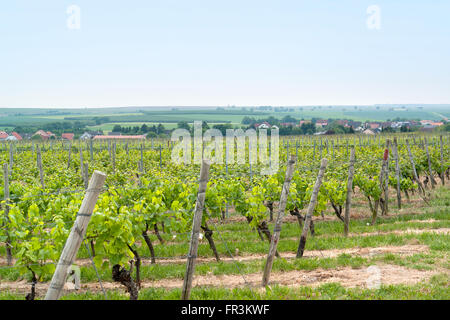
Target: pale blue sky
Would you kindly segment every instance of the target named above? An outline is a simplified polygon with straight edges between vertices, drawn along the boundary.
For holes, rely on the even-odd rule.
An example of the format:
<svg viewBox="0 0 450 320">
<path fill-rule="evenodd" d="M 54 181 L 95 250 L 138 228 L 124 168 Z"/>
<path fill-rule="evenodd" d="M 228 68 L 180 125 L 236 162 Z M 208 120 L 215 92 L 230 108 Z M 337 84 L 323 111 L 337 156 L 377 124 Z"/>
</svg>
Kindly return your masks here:
<svg viewBox="0 0 450 320">
<path fill-rule="evenodd" d="M 144 0 L 113 1 L 97 0 L 13 0 L 0 3 L 0 107 L 80 107 L 190 105 L 327 105 L 393 103 L 450 103 L 450 0 L 395 0 L 382 1 L 348 0 L 275 0 L 204 1 Z M 70 30 L 67 26 L 67 7 L 74 4 L 81 8 L 81 30 Z M 381 30 L 371 30 L 366 26 L 369 5 L 378 5 L 381 10 Z"/>
</svg>

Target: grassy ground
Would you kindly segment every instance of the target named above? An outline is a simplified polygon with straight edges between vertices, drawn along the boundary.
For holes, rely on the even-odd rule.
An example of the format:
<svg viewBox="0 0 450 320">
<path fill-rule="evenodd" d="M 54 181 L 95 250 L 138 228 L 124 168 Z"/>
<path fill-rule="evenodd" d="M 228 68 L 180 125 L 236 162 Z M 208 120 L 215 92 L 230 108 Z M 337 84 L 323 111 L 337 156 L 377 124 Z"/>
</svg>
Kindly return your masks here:
<svg viewBox="0 0 450 320">
<path fill-rule="evenodd" d="M 275 260 L 272 271 L 274 280 L 267 290 L 254 283 L 249 286 L 232 284 L 243 277 L 251 283 L 254 277 L 261 278 L 269 243 L 260 240 L 257 233 L 237 217 L 232 217 L 230 222 L 212 224 L 213 234 L 222 261 L 216 262 L 205 238 L 201 242 L 199 248 L 199 260 L 195 272 L 197 279 L 215 279 L 212 284 L 196 286 L 192 292 L 192 299 L 450 299 L 448 254 L 450 247 L 450 187 L 438 187 L 433 193 L 431 205 L 427 206 L 413 196 L 410 203 L 405 202 L 402 209 L 398 210 L 391 196 L 389 216 L 380 217 L 375 225 L 369 225 L 369 212 L 363 199 L 356 198 L 354 202 L 353 215 L 350 225 L 351 236 L 347 238 L 342 237 L 343 225 L 328 212 L 325 221 L 320 216 L 315 219 L 316 235 L 307 239 L 305 258 L 293 259 L 298 243 L 300 228 L 296 221 L 288 217 L 283 225 L 278 250 L 283 257 Z M 162 245 L 151 235 L 157 257 L 157 264 L 151 264 L 146 258 L 141 269 L 141 278 L 146 285 L 140 292 L 140 299 L 179 299 L 181 290 L 177 285 L 183 278 L 185 270 L 185 260 L 179 258 L 188 252 L 188 235 L 162 235 L 166 242 Z M 288 274 L 293 274 L 292 282 L 298 281 L 300 275 L 347 272 L 350 277 L 359 274 L 368 267 L 374 265 L 412 273 L 419 280 L 408 283 L 385 281 L 378 289 L 369 289 L 363 284 L 365 279 L 357 279 L 359 284 L 355 286 L 345 283 L 336 283 L 318 280 L 314 285 L 289 285 L 286 281 L 278 283 L 276 279 Z M 83 261 L 81 269 L 81 282 L 87 286 L 79 292 L 66 292 L 63 299 L 105 299 L 98 288 L 92 289 L 98 280 L 95 271 L 89 264 L 83 245 L 78 256 Z M 122 288 L 112 286 L 111 269 L 106 267 L 99 270 L 100 280 L 111 285 L 108 291 L 108 299 L 128 299 Z M 0 284 L 22 280 L 17 269 L 0 267 Z M 0 290 L 0 299 L 23 299 L 25 290 L 14 291 L 14 285 Z M 148 249 L 142 245 L 139 249 L 141 256 L 148 257 Z M 376 248 L 390 249 L 376 254 L 369 253 Z M 46 292 L 42 290 L 38 292 L 39 299 Z M 4 246 L 0 251 L 4 257 Z M 425 274 L 431 276 L 420 279 Z M 49 279 L 41 279 L 48 283 Z M 397 248 L 407 248 L 402 251 Z M 176 287 L 168 285 L 175 283 Z"/>
</svg>

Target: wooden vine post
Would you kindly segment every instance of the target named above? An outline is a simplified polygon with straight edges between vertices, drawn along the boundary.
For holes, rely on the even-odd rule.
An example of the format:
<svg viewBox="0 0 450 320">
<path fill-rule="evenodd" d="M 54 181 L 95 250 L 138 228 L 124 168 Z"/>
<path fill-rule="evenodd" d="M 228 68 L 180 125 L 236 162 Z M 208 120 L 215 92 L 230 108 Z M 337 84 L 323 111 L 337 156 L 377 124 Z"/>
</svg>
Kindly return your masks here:
<svg viewBox="0 0 450 320">
<path fill-rule="evenodd" d="M 106 174 L 99 171 L 94 171 L 87 190 L 76 219 L 65 245 L 57 265 L 44 300 L 57 300 L 60 298 L 67 276 L 67 270 L 73 263 L 87 230 L 88 224 L 96 204 L 98 198 L 106 179 Z"/>
<path fill-rule="evenodd" d="M 80 170 L 81 176 L 84 180 L 84 165 L 83 152 L 81 144 L 81 143 L 80 141 L 79 147 L 80 163 Z"/>
<path fill-rule="evenodd" d="M 296 158 L 295 156 L 291 156 L 287 164 L 285 180 L 283 186 L 280 199 L 278 214 L 275 223 L 274 232 L 271 240 L 270 247 L 264 270 L 262 282 L 262 286 L 266 286 L 268 284 L 271 270 L 272 270 L 273 262 L 277 249 L 278 242 L 280 237 L 283 215 L 284 217 L 286 206 L 287 200 L 289 193 L 290 184 L 292 179 Z"/>
<path fill-rule="evenodd" d="M 14 153 L 12 143 L 9 143 L 9 166 L 11 170 L 12 170 L 14 163 Z"/>
<path fill-rule="evenodd" d="M 195 263 L 198 250 L 200 228 L 201 226 L 203 212 L 207 185 L 209 178 L 209 171 L 211 163 L 209 160 L 203 160 L 202 163 L 200 174 L 199 186 L 194 214 L 189 253 L 187 258 L 186 271 L 183 284 L 181 300 L 188 300 L 190 297 L 190 295 L 195 267 Z"/>
<path fill-rule="evenodd" d="M 345 206 L 344 225 L 344 234 L 346 237 L 348 236 L 349 228 L 350 215 L 351 201 L 353 182 L 354 174 L 355 152 L 354 146 L 353 148 L 352 146 L 351 152 L 349 168 L 348 172 L 347 191 Z"/>
<path fill-rule="evenodd" d="M 144 161 L 143 150 L 144 152 L 143 147 L 144 147 L 142 143 L 141 142 L 140 149 L 140 166 L 142 174 L 144 171 Z"/>
<path fill-rule="evenodd" d="M 393 146 L 393 154 L 395 162 L 396 168 L 395 167 L 395 172 L 397 183 L 397 189 L 396 187 L 397 195 L 397 199 L 398 209 L 401 209 L 401 195 L 400 182 L 401 184 L 400 177 L 400 170 L 399 161 L 398 148 L 397 139 L 395 136 Z"/>
<path fill-rule="evenodd" d="M 390 141 L 388 138 L 386 141 L 386 147 L 383 160 L 384 162 L 384 171 L 383 180 L 385 181 L 382 181 L 384 193 L 384 199 L 383 214 L 386 215 L 388 214 L 388 194 L 389 188 L 388 190 L 389 176 L 389 151 Z"/>
<path fill-rule="evenodd" d="M 443 138 L 441 134 L 440 139 L 440 151 L 441 169 L 441 177 L 442 185 L 445 185 L 445 172 L 446 170 L 444 162 L 443 149 Z"/>
<path fill-rule="evenodd" d="M 89 142 L 90 148 L 90 158 L 91 162 L 92 162 L 94 158 L 93 155 L 93 141 L 91 138 Z"/>
<path fill-rule="evenodd" d="M 7 263 L 8 267 L 12 265 L 12 259 L 11 242 L 9 232 L 9 195 L 10 197 L 9 188 L 9 173 L 8 164 L 4 163 L 3 167 L 4 181 L 4 195 L 5 205 L 4 209 L 5 219 L 5 224 L 4 228 L 5 228 L 6 239 L 5 243 L 6 247 Z"/>
<path fill-rule="evenodd" d="M 425 146 L 427 157 L 429 173 L 430 178 L 431 182 L 432 189 L 434 189 L 435 185 L 437 185 L 436 180 L 435 180 L 433 175 L 431 162 L 430 155 L 429 151 L 428 144 L 426 137 L 424 137 Z"/>
<path fill-rule="evenodd" d="M 115 174 L 116 168 L 116 143 L 115 140 L 112 148 L 112 159 L 113 171 Z"/>
<path fill-rule="evenodd" d="M 309 205 L 307 211 L 303 228 L 297 252 L 297 258 L 301 258 L 303 255 L 306 242 L 307 235 L 310 228 L 312 217 L 316 204 L 323 177 L 327 166 L 327 159 L 325 158 L 321 160 L 321 165 L 319 171 L 313 190 Z"/>
<path fill-rule="evenodd" d="M 70 167 L 71 159 L 72 143 L 70 140 L 69 147 L 68 162 L 67 169 L 71 168 Z"/>
<path fill-rule="evenodd" d="M 42 163 L 42 158 L 41 151 L 39 145 L 37 147 L 37 164 L 39 171 L 41 185 L 43 189 L 45 189 L 44 178 L 43 168 Z"/>
<path fill-rule="evenodd" d="M 413 171 L 414 178 L 419 188 L 419 194 L 421 194 L 423 199 L 426 201 L 426 197 L 425 190 L 423 185 L 419 179 L 416 169 L 413 157 L 409 143 L 408 139 L 406 139 L 406 143 L 409 157 Z"/>
<path fill-rule="evenodd" d="M 84 182 L 84 186 L 86 190 L 89 188 L 89 163 L 87 162 L 85 163 L 84 164 L 84 172 L 83 170 L 84 176 L 83 178 Z"/>
<path fill-rule="evenodd" d="M 111 140 L 108 140 L 108 149 L 110 162 L 112 161 L 112 157 L 111 146 Z"/>
</svg>

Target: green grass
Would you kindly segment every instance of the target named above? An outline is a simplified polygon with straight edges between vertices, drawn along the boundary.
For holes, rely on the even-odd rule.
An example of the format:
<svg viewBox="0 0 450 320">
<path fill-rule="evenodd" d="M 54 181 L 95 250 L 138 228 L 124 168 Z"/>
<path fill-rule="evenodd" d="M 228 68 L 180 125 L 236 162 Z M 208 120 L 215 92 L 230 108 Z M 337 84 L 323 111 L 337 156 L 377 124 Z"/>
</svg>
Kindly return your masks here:
<svg viewBox="0 0 450 320">
<path fill-rule="evenodd" d="M 191 294 L 191 299 L 196 300 L 300 300 L 446 300 L 450 299 L 450 291 L 448 287 L 449 280 L 449 276 L 445 274 L 440 274 L 432 277 L 429 281 L 416 284 L 411 286 L 401 285 L 391 285 L 387 286 L 383 285 L 378 289 L 345 288 L 339 284 L 335 283 L 324 284 L 316 288 L 306 287 L 291 288 L 277 285 L 266 288 L 266 290 L 257 290 L 253 288 L 240 288 L 228 289 L 224 288 L 198 287 L 192 289 Z M 140 291 L 139 296 L 139 300 L 179 300 L 181 296 L 181 289 L 146 288 Z M 62 300 L 104 300 L 105 298 L 102 293 L 71 293 L 62 297 Z M 127 300 L 128 296 L 121 291 L 117 290 L 108 290 L 107 294 L 108 300 Z M 24 300 L 24 296 L 10 292 L 0 292 L 0 300 Z"/>
</svg>

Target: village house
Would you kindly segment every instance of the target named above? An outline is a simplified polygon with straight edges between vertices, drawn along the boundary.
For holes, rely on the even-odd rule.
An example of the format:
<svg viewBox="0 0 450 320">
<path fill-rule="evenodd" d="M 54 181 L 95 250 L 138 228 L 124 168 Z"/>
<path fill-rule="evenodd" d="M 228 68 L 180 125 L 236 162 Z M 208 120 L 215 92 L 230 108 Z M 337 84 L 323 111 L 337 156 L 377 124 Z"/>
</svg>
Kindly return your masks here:
<svg viewBox="0 0 450 320">
<path fill-rule="evenodd" d="M 321 127 L 322 128 L 327 126 L 328 124 L 328 120 L 317 120 L 316 122 L 316 126 L 319 127 Z"/>
<path fill-rule="evenodd" d="M 311 123 L 311 120 L 300 120 L 298 125 L 299 127 L 303 124 L 306 124 L 304 125 L 309 124 Z"/>
<path fill-rule="evenodd" d="M 258 129 L 268 129 L 272 126 L 267 122 L 262 122 L 264 123 L 258 124 L 259 123 L 255 124 L 255 128 Z"/>
<path fill-rule="evenodd" d="M 371 129 L 367 129 L 363 131 L 363 134 L 368 135 L 375 135 L 374 131 L 371 130 Z"/>
<path fill-rule="evenodd" d="M 80 140 L 88 140 L 92 139 L 96 136 L 99 135 L 103 135 L 103 132 L 99 131 L 86 131 L 88 132 L 84 132 L 80 137 Z"/>
<path fill-rule="evenodd" d="M 47 140 L 52 138 L 56 138 L 55 134 L 51 133 L 53 132 L 47 131 L 47 132 L 43 130 L 39 130 L 31 137 L 39 137 L 43 140 Z"/>
<path fill-rule="evenodd" d="M 17 140 L 18 141 L 19 141 L 23 140 L 22 136 L 16 132 L 12 132 L 11 135 L 15 137 Z"/>
<path fill-rule="evenodd" d="M 63 140 L 73 140 L 74 136 L 74 134 L 72 133 L 63 133 L 61 137 L 62 137 Z"/>
<path fill-rule="evenodd" d="M 372 131 L 376 129 L 381 128 L 381 124 L 377 122 L 368 122 L 370 123 L 366 123 L 366 127 L 367 129 L 371 129 Z"/>
</svg>

